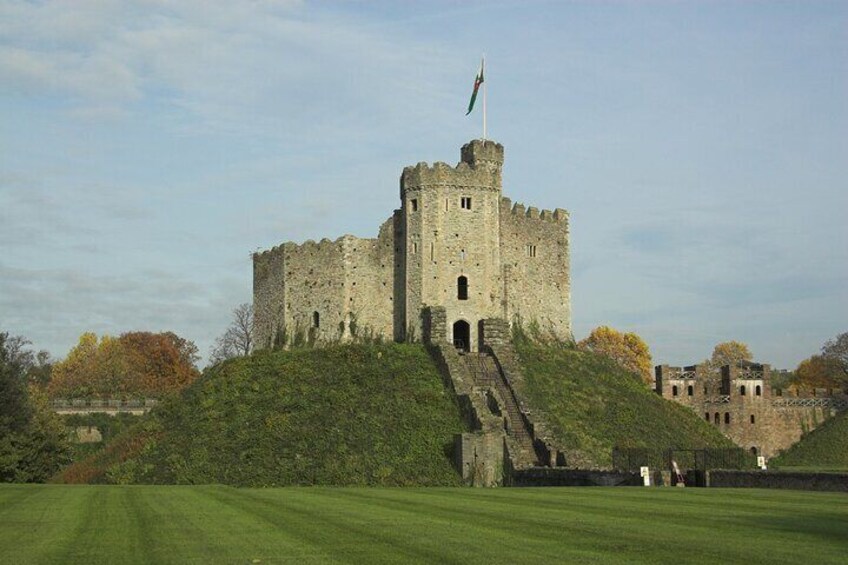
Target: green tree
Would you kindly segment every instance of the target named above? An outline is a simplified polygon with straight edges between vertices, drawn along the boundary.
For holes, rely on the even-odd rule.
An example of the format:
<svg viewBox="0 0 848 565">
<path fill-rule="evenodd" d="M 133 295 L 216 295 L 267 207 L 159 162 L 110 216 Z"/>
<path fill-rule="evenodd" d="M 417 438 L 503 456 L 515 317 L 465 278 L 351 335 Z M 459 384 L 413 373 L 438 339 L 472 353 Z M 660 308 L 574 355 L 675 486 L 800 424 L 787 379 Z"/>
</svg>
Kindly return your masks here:
<svg viewBox="0 0 848 565">
<path fill-rule="evenodd" d="M 651 356 L 647 345 L 637 334 L 630 332 L 624 333 L 607 326 L 601 326 L 592 330 L 589 336 L 577 345 L 582 349 L 592 351 L 612 359 L 620 366 L 626 370 L 636 374 L 645 384 L 650 384 L 653 380 Z"/>
<path fill-rule="evenodd" d="M 64 427 L 59 419 L 51 410 L 46 396 L 38 386 L 27 386 L 28 374 L 38 361 L 28 348 L 29 342 L 23 338 L 2 332 L 0 336 L 0 482 L 43 482 L 58 471 L 69 459 L 69 448 Z"/>
</svg>

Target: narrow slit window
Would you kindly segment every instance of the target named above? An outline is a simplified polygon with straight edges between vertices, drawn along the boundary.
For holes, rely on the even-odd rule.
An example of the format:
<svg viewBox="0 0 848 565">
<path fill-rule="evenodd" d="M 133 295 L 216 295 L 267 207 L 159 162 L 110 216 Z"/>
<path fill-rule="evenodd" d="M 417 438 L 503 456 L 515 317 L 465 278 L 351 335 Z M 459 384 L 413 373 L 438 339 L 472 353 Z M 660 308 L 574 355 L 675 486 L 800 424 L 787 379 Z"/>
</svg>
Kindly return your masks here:
<svg viewBox="0 0 848 565">
<path fill-rule="evenodd" d="M 415 212 L 418 210 L 418 203 L 417 199 L 411 199 L 410 202 L 412 211 Z"/>
<path fill-rule="evenodd" d="M 746 389 L 745 385 L 742 385 L 740 388 L 740 394 L 741 396 L 745 396 L 746 394 Z"/>
<path fill-rule="evenodd" d="M 412 242 L 412 246 L 411 250 L 412 254 L 417 254 L 418 250 L 418 243 L 416 242 Z"/>
<path fill-rule="evenodd" d="M 726 424 L 730 424 L 730 414 L 729 412 L 725 412 L 724 415 L 724 423 Z"/>
<path fill-rule="evenodd" d="M 750 422 L 751 424 L 755 424 L 755 415 L 751 414 L 753 415 L 750 415 Z"/>
<path fill-rule="evenodd" d="M 536 257 L 536 245 L 530 244 L 529 243 L 526 247 L 526 252 L 527 256 L 532 258 Z"/>
<path fill-rule="evenodd" d="M 758 384 L 755 388 L 755 395 L 757 396 L 761 396 L 762 392 L 761 386 L 759 385 Z"/>
<path fill-rule="evenodd" d="M 457 281 L 457 296 L 459 300 L 468 300 L 468 279 L 464 276 L 460 276 Z"/>
<path fill-rule="evenodd" d="M 315 328 L 319 328 L 320 326 L 320 317 L 319 313 L 317 311 L 313 312 L 313 327 Z"/>
<path fill-rule="evenodd" d="M 690 384 L 687 388 L 687 392 L 688 396 L 693 396 L 694 392 L 694 387 L 691 385 Z"/>
<path fill-rule="evenodd" d="M 678 397 L 678 388 L 675 384 L 672 388 L 672 396 L 676 397 L 677 395 Z"/>
<path fill-rule="evenodd" d="M 433 261 L 435 260 L 435 246 L 433 242 L 431 242 L 430 249 L 430 260 Z"/>
</svg>

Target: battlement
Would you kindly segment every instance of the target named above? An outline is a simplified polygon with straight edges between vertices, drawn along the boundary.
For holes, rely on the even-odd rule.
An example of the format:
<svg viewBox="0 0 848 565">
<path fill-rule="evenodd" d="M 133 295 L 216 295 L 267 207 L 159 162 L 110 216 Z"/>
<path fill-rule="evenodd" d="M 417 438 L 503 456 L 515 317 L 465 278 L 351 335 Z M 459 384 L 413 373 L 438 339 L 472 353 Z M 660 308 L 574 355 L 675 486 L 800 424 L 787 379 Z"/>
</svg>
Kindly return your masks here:
<svg viewBox="0 0 848 565">
<path fill-rule="evenodd" d="M 519 219 L 539 220 L 549 222 L 568 222 L 569 215 L 566 210 L 559 208 L 552 210 L 540 210 L 535 207 L 525 207 L 525 205 L 517 202 L 513 205 L 509 198 L 503 197 L 501 200 L 501 214 L 508 214 Z"/>
<path fill-rule="evenodd" d="M 349 246 L 359 242 L 368 243 L 376 240 L 372 238 L 361 238 L 348 234 L 346 234 L 334 240 L 327 238 L 322 238 L 319 242 L 309 239 L 301 243 L 291 242 L 285 242 L 270 249 L 256 252 L 253 255 L 254 259 L 264 260 L 278 254 L 289 252 L 319 252 L 332 249 L 337 249 L 343 246 Z"/>
</svg>

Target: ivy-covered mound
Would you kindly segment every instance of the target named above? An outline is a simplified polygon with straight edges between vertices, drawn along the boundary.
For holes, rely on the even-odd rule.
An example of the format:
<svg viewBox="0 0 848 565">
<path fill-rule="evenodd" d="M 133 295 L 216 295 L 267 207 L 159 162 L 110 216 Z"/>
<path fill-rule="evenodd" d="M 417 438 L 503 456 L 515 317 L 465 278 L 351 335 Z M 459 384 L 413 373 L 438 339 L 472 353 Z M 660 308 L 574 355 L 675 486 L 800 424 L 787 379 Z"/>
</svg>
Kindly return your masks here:
<svg viewBox="0 0 848 565">
<path fill-rule="evenodd" d="M 591 467 L 610 467 L 613 446 L 664 450 L 669 448 L 736 447 L 733 443 L 712 426 L 697 416 L 691 409 L 663 399 L 641 383 L 639 376 L 624 370 L 608 358 L 571 347 L 541 345 L 518 335 L 515 343 L 525 374 L 525 393 L 534 409 L 540 411 L 560 445 L 566 450 L 568 466 Z"/>
<path fill-rule="evenodd" d="M 134 429 L 118 438 L 100 454 L 66 470 L 58 479 L 67 482 L 97 482 L 179 484 L 219 483 L 249 486 L 295 485 L 454 485 L 460 480 L 450 461 L 454 434 L 465 431 L 457 407 L 443 383 L 438 370 L 422 346 L 391 344 L 387 345 L 347 345 L 328 348 L 259 353 L 250 357 L 230 360 L 207 371 L 176 400 L 161 405 Z"/>
<path fill-rule="evenodd" d="M 825 421 L 822 425 L 805 435 L 801 440 L 779 456 L 770 460 L 768 465 L 779 468 L 793 467 L 798 468 L 807 468 L 811 470 L 837 470 L 848 471 L 848 412 L 843 412 Z"/>
</svg>

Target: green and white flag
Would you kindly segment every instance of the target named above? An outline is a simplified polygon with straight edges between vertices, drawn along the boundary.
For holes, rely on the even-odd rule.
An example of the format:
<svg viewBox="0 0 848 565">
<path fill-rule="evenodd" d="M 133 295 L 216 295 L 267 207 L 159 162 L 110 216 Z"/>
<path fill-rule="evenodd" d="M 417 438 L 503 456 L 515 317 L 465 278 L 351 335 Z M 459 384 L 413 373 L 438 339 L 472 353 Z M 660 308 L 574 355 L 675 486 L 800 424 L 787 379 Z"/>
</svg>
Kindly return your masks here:
<svg viewBox="0 0 848 565">
<path fill-rule="evenodd" d="M 481 60 L 481 64 L 480 69 L 475 79 L 473 90 L 470 101 L 468 107 L 466 115 L 470 114 L 473 109 L 481 84 L 484 82 L 484 60 Z"/>
</svg>

